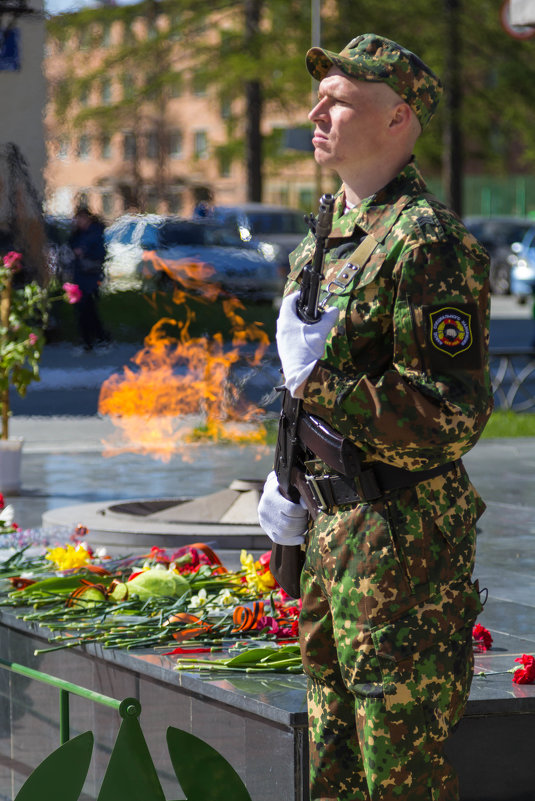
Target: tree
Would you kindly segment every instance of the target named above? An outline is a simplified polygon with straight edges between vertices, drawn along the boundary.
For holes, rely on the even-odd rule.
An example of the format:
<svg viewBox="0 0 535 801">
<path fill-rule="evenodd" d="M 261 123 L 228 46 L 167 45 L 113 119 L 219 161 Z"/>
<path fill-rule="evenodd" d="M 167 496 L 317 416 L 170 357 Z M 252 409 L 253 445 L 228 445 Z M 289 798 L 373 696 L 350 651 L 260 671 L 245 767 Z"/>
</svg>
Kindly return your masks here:
<svg viewBox="0 0 535 801">
<path fill-rule="evenodd" d="M 165 193 L 166 139 L 166 103 L 170 87 L 181 78 L 176 66 L 178 52 L 181 67 L 194 65 L 197 79 L 208 83 L 220 99 L 231 105 L 233 110 L 227 117 L 228 140 L 217 152 L 221 158 L 243 158 L 247 166 L 249 200 L 262 200 L 262 167 L 276 149 L 277 136 L 267 137 L 262 128 L 264 109 L 278 107 L 285 113 L 299 104 L 309 83 L 303 64 L 310 21 L 309 7 L 295 0 L 145 0 L 133 6 L 107 6 L 54 17 L 49 24 L 49 31 L 59 39 L 66 39 L 75 31 L 98 27 L 102 30 L 119 18 L 132 35 L 107 51 L 107 55 L 92 67 L 79 71 L 79 56 L 73 60 L 72 71 L 63 81 L 62 91 L 57 92 L 56 113 L 59 118 L 67 116 L 75 128 L 87 122 L 103 133 L 127 124 L 132 136 L 129 189 L 131 203 L 142 210 L 145 204 L 144 181 L 139 169 L 139 159 L 144 145 L 142 133 L 150 123 L 160 133 L 158 169 L 153 181 L 159 192 Z M 120 71 L 131 80 L 130 89 L 113 102 L 76 108 L 80 94 Z M 135 20 L 143 20 L 151 35 L 137 40 L 133 33 Z M 132 83 L 135 74 L 144 76 L 143 85 Z M 157 27 L 159 18 L 166 18 L 166 23 Z"/>
<path fill-rule="evenodd" d="M 500 19 L 501 3 L 490 0 L 441 0 L 433 5 L 433 14 L 428 0 L 415 0 L 401 4 L 396 0 L 384 0 L 379 4 L 372 0 L 336 0 L 336 14 L 325 20 L 324 45 L 339 51 L 352 36 L 361 32 L 372 31 L 396 40 L 415 52 L 441 76 L 446 84 L 444 98 L 429 129 L 417 144 L 416 154 L 424 167 L 434 172 L 441 170 L 449 203 L 460 209 L 460 181 L 465 172 L 502 174 L 532 169 L 535 165 L 535 147 L 533 137 L 535 109 L 535 39 L 522 41 L 512 39 L 503 30 Z M 358 20 L 358 31 L 348 24 L 348 20 Z"/>
</svg>

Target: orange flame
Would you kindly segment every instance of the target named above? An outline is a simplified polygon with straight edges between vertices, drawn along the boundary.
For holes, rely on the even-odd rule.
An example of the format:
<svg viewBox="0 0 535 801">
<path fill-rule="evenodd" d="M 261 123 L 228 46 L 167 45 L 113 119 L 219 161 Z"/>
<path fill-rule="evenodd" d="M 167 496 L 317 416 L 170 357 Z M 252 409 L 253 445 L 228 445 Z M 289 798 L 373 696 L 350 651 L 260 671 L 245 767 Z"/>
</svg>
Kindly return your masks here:
<svg viewBox="0 0 535 801">
<path fill-rule="evenodd" d="M 209 280 L 215 271 L 209 264 L 184 259 L 172 262 L 160 260 L 153 252 L 145 256 L 150 259 L 155 269 L 165 271 L 180 287 L 174 285 L 173 302 L 184 307 L 186 321 L 163 318 L 156 323 L 144 341 L 144 346 L 132 359 L 135 368 L 124 366 L 122 374 L 114 374 L 101 385 L 98 412 L 109 417 L 122 434 L 119 442 L 105 442 L 105 456 L 119 450 L 148 453 L 166 462 L 178 451 L 187 460 L 186 444 L 203 439 L 232 441 L 241 444 L 265 444 L 266 430 L 260 420 L 264 410 L 245 399 L 238 387 L 229 380 L 232 366 L 242 359 L 252 366 L 257 366 L 270 343 L 261 323 L 247 324 L 238 311 L 245 307 L 237 298 L 226 295 L 217 283 Z M 232 346 L 226 346 L 220 333 L 210 337 L 191 337 L 189 331 L 194 314 L 187 305 L 188 297 L 194 293 L 203 303 L 221 299 L 224 312 L 230 324 L 232 335 Z M 257 342 L 254 354 L 244 357 L 244 346 Z"/>
</svg>

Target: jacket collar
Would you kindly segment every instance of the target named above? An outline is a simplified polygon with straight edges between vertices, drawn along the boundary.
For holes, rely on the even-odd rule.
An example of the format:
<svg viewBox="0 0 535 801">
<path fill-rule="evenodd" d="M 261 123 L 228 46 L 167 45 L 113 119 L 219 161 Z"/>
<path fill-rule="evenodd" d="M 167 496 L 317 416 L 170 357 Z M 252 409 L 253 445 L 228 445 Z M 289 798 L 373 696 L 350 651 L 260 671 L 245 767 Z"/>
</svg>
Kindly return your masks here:
<svg viewBox="0 0 535 801">
<path fill-rule="evenodd" d="M 426 192 L 427 188 L 413 157 L 403 170 L 388 184 L 373 195 L 363 200 L 356 206 L 345 214 L 345 189 L 343 185 L 336 196 L 331 234 L 330 238 L 351 238 L 354 234 L 356 229 L 372 234 L 377 241 L 382 242 L 395 223 L 403 209 L 414 197 Z"/>
</svg>

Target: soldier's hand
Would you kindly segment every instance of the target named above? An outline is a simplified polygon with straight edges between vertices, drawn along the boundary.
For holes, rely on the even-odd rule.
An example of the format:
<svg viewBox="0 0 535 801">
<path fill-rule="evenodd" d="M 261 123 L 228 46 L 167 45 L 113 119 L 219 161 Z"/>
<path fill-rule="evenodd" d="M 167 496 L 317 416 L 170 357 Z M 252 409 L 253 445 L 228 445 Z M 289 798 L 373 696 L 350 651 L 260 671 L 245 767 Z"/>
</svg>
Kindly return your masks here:
<svg viewBox="0 0 535 801">
<path fill-rule="evenodd" d="M 305 539 L 304 535 L 308 526 L 308 512 L 304 506 L 286 499 L 280 493 L 276 475 L 273 470 L 267 477 L 258 508 L 258 515 L 260 526 L 272 541 L 278 544 L 289 545 L 301 545 Z"/>
<path fill-rule="evenodd" d="M 322 314 L 318 322 L 311 324 L 307 324 L 301 321 L 297 315 L 296 306 L 299 292 L 295 292 L 283 299 L 277 323 L 276 341 L 285 379 L 285 385 L 293 397 L 298 397 L 300 388 L 310 374 L 316 362 L 323 357 L 327 336 L 338 318 L 339 310 L 334 307 L 329 307 Z"/>
</svg>

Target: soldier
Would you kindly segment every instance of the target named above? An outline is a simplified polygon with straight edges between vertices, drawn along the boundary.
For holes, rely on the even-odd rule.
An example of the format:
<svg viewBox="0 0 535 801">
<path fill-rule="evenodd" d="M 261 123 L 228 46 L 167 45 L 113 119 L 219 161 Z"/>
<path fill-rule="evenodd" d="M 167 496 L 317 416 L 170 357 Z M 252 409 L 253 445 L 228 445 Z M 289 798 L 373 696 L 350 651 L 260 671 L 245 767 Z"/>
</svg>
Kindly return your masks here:
<svg viewBox="0 0 535 801">
<path fill-rule="evenodd" d="M 360 456 L 352 474 L 333 470 L 329 451 L 301 442 L 304 458 L 292 473 L 302 496 L 297 504 L 281 495 L 275 473 L 269 475 L 259 507 L 260 524 L 276 544 L 307 544 L 301 584 L 300 642 L 308 689 L 311 801 L 457 801 L 458 779 L 443 753 L 443 743 L 463 713 L 473 672 L 471 631 L 481 606 L 477 584 L 471 580 L 475 551 L 475 525 L 485 506 L 468 478 L 461 458 L 477 441 L 491 412 L 492 398 L 488 367 L 489 288 L 487 255 L 456 215 L 428 192 L 412 155 L 415 142 L 435 111 L 441 92 L 440 80 L 416 55 L 392 41 L 371 33 L 355 37 L 340 54 L 313 47 L 307 54 L 307 69 L 319 82 L 319 99 L 309 116 L 314 125 L 313 142 L 317 164 L 336 171 L 343 182 L 336 198 L 320 299 L 324 312 L 319 323 L 306 326 L 295 312 L 302 269 L 313 256 L 315 239 L 310 233 L 291 256 L 291 270 L 277 325 L 277 343 L 288 393 L 301 400 L 301 412 L 331 426 Z"/>
</svg>

